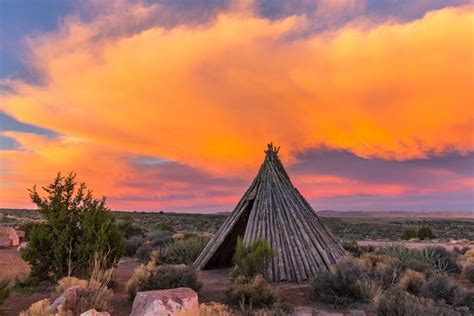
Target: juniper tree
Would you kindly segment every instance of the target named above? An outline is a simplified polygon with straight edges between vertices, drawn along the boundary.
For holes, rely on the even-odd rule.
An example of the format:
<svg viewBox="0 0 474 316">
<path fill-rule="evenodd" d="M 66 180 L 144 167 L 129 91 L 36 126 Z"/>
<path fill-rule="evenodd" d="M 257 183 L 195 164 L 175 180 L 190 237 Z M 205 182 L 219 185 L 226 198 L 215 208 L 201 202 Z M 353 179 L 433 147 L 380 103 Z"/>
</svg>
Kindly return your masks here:
<svg viewBox="0 0 474 316">
<path fill-rule="evenodd" d="M 33 280 L 58 279 L 68 275 L 80 277 L 88 277 L 90 263 L 95 252 L 106 253 L 106 267 L 111 267 L 120 257 L 123 251 L 124 243 L 122 235 L 116 224 L 115 217 L 105 205 L 106 199 L 94 199 L 92 192 L 84 183 L 77 184 L 75 174 L 71 173 L 65 177 L 59 173 L 52 184 L 42 188 L 46 194 L 42 197 L 35 187 L 28 190 L 32 201 L 37 206 L 45 221 L 35 227 L 29 238 L 27 247 L 22 253 L 22 257 L 31 265 L 31 272 L 30 276 Z"/>
</svg>

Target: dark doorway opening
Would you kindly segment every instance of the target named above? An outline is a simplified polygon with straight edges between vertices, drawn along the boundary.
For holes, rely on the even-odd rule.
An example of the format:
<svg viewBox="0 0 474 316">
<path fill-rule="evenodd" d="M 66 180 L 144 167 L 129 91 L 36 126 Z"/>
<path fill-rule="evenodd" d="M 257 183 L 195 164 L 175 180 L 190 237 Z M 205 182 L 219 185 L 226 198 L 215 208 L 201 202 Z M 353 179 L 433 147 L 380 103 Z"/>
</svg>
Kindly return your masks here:
<svg viewBox="0 0 474 316">
<path fill-rule="evenodd" d="M 222 243 L 208 262 L 203 269 L 221 268 L 230 267 L 232 263 L 232 259 L 234 254 L 238 238 L 244 236 L 246 228 L 250 213 L 252 209 L 254 203 L 254 199 L 248 201 L 243 212 L 235 224 L 233 228 L 226 237 Z"/>
</svg>

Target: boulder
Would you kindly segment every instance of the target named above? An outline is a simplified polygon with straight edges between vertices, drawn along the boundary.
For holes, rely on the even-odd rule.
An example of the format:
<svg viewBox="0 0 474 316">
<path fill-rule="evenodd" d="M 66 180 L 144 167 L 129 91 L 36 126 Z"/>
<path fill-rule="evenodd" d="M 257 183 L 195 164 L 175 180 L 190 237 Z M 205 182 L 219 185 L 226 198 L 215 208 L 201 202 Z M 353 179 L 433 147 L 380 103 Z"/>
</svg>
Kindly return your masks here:
<svg viewBox="0 0 474 316">
<path fill-rule="evenodd" d="M 68 288 L 50 305 L 50 312 L 54 314 L 62 312 L 64 308 L 68 301 L 69 302 L 73 302 L 77 300 L 80 296 L 86 293 L 86 288 L 80 285 L 76 285 Z"/>
<path fill-rule="evenodd" d="M 8 236 L 4 235 L 0 235 L 0 248 L 7 248 L 11 247 L 11 240 Z"/>
<path fill-rule="evenodd" d="M 110 313 L 106 312 L 99 312 L 94 309 L 91 309 L 85 312 L 80 314 L 80 316 L 110 316 Z"/>
<path fill-rule="evenodd" d="M 5 237 L 5 236 L 10 239 L 11 243 L 10 247 L 15 247 L 19 245 L 19 238 L 14 228 L 8 227 L 0 227 L 0 237 Z"/>
<path fill-rule="evenodd" d="M 138 292 L 134 300 L 132 310 L 130 316 L 150 316 L 161 315 L 165 316 L 172 315 L 179 315 L 194 316 L 199 314 L 198 305 L 198 296 L 196 292 L 189 288 L 174 288 L 176 289 Z"/>
</svg>

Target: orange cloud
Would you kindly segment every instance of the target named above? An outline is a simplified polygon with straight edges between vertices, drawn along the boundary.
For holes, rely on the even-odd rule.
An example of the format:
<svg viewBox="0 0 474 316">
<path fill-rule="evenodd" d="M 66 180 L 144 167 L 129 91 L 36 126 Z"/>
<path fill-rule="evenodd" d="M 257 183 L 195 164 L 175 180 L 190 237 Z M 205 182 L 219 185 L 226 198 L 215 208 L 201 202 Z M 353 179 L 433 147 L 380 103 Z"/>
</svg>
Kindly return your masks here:
<svg viewBox="0 0 474 316">
<path fill-rule="evenodd" d="M 9 165 L 3 181 L 12 185 L 2 189 L 2 202 L 18 200 L 18 188 L 48 181 L 57 170 L 74 170 L 101 194 L 117 189 L 116 185 L 132 173 L 125 159 L 138 155 L 157 157 L 204 169 L 214 174 L 249 177 L 261 162 L 263 146 L 271 140 L 282 146 L 283 157 L 288 163 L 295 152 L 318 146 L 348 150 L 360 156 L 403 160 L 451 150 L 463 153 L 474 150 L 473 133 L 474 114 L 472 110 L 473 88 L 472 7 L 450 8 L 430 12 L 421 19 L 406 23 L 350 24 L 338 30 L 303 36 L 310 22 L 303 16 L 293 16 L 278 20 L 269 20 L 252 14 L 248 8 L 221 13 L 211 22 L 193 26 L 185 25 L 168 29 L 150 26 L 137 33 L 128 30 L 134 27 L 131 17 L 147 20 L 161 7 L 120 3 L 113 9 L 86 23 L 75 16 L 66 18 L 58 31 L 30 39 L 31 65 L 38 69 L 45 80 L 43 86 L 16 80 L 3 81 L 15 92 L 0 95 L 0 109 L 21 121 L 52 129 L 65 136 L 53 139 L 21 133 L 4 133 L 22 144 L 23 151 L 3 151 L 1 159 Z M 351 6 L 352 1 L 341 1 L 334 7 L 322 6 L 323 13 Z M 405 188 L 389 186 L 378 189 L 381 194 L 400 194 Z M 122 194 L 150 194 L 135 188 L 124 188 Z M 221 201 L 229 201 L 235 195 L 226 195 Z M 375 189 L 365 188 L 360 193 Z"/>
<path fill-rule="evenodd" d="M 473 112 L 470 108 L 473 100 L 472 80 L 473 58 L 470 43 L 472 32 L 472 8 L 465 7 L 431 12 L 421 19 L 405 24 L 381 24 L 364 28 L 354 25 L 335 32 L 302 37 L 296 36 L 304 27 L 304 17 L 293 17 L 272 21 L 257 16 L 228 13 L 221 14 L 211 23 L 193 27 L 181 26 L 168 30 L 157 27 L 132 35 L 96 39 L 105 23 L 100 18 L 88 24 L 76 19 L 67 20 L 58 32 L 40 37 L 32 41 L 32 61 L 40 66 L 47 81 L 43 87 L 17 81 L 9 82 L 16 93 L 1 96 L 2 110 L 22 121 L 48 127 L 66 135 L 73 135 L 135 153 L 162 157 L 217 171 L 227 171 L 231 168 L 245 169 L 258 163 L 263 144 L 272 139 L 290 152 L 318 145 L 348 149 L 360 156 L 406 159 L 453 149 L 464 152 L 474 149 L 472 138 Z M 143 6 L 138 12 L 145 15 Z"/>
</svg>

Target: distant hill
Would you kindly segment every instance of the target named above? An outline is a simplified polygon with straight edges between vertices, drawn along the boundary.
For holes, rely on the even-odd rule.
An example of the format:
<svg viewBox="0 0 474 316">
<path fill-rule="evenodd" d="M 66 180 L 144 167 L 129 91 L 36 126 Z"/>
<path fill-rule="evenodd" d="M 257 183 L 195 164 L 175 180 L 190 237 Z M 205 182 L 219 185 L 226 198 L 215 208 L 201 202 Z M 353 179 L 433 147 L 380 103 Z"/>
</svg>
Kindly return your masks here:
<svg viewBox="0 0 474 316">
<path fill-rule="evenodd" d="M 470 219 L 474 220 L 474 211 L 342 211 L 326 210 L 317 211 L 317 214 L 322 217 L 351 217 L 366 218 L 409 219 Z"/>
</svg>

